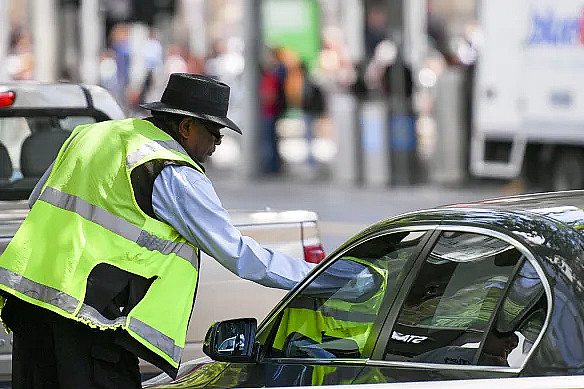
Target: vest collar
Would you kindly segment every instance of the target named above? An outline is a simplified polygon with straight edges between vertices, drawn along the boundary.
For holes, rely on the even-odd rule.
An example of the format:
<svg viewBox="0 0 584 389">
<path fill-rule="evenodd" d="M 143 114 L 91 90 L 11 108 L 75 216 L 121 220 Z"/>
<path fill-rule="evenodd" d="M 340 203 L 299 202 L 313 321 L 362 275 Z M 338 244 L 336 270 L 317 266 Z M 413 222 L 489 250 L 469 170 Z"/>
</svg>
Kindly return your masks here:
<svg viewBox="0 0 584 389">
<path fill-rule="evenodd" d="M 206 170 L 202 163 L 195 158 L 189 155 L 187 151 L 186 150 L 179 141 L 175 139 L 180 147 L 181 152 L 185 154 L 190 156 L 191 158 L 203 172 L 204 173 L 206 173 Z M 140 119 L 150 123 L 156 127 L 160 130 L 166 133 L 157 123 L 154 117 L 146 117 L 148 118 Z"/>
</svg>

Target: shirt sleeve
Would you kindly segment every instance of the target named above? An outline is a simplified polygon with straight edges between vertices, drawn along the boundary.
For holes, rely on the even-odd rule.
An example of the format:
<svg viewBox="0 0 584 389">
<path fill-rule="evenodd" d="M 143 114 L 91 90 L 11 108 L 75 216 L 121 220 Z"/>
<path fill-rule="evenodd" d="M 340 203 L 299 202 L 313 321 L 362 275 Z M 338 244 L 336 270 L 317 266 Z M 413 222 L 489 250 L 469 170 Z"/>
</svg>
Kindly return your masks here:
<svg viewBox="0 0 584 389">
<path fill-rule="evenodd" d="M 152 201 L 154 211 L 157 217 L 171 225 L 184 237 L 236 275 L 269 287 L 292 289 L 315 266 L 300 259 L 296 259 L 277 251 L 262 247 L 253 239 L 243 236 L 233 225 L 227 212 L 223 207 L 209 179 L 191 167 L 170 165 L 164 168 L 154 182 Z"/>
</svg>

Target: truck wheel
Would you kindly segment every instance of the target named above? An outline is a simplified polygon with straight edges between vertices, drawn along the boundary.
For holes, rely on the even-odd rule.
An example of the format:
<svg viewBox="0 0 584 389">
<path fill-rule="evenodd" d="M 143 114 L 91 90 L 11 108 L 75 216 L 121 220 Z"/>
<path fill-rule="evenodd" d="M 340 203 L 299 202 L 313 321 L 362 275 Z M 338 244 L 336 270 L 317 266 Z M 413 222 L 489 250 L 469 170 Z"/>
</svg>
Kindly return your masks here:
<svg viewBox="0 0 584 389">
<path fill-rule="evenodd" d="M 551 189 L 555 191 L 565 190 L 580 189 L 584 188 L 584 158 L 581 151 L 569 150 L 571 151 L 560 151 L 560 153 L 557 157 L 552 172 L 552 176 L 550 177 Z"/>
</svg>

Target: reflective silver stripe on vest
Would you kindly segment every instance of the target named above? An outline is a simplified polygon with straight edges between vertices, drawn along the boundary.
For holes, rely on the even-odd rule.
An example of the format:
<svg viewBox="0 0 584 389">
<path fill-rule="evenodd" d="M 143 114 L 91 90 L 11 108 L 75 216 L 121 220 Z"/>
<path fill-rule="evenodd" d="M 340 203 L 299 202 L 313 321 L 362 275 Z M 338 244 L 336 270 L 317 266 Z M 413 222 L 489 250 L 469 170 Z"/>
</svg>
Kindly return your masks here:
<svg viewBox="0 0 584 389">
<path fill-rule="evenodd" d="M 113 320 L 107 318 L 100 314 L 96 309 L 89 305 L 83 304 L 80 309 L 76 316 L 92 323 L 97 324 L 103 328 L 113 328 L 121 326 L 125 324 L 127 317 L 125 316 L 121 316 Z"/>
<path fill-rule="evenodd" d="M 79 304 L 79 300 L 65 293 L 58 290 L 38 283 L 4 268 L 0 268 L 0 283 L 27 296 L 37 300 L 54 306 L 60 308 L 68 313 L 73 314 Z M 137 319 L 131 317 L 129 328 L 150 343 L 172 358 L 175 362 L 179 363 L 183 349 L 175 345 L 172 339 L 148 325 Z M 102 315 L 94 308 L 86 304 L 82 304 L 80 309 L 76 316 L 77 317 L 90 322 L 104 328 L 112 328 L 124 325 L 127 319 L 126 316 L 119 317 L 114 320 L 108 319 Z"/>
<path fill-rule="evenodd" d="M 150 154 L 163 149 L 167 149 L 175 151 L 184 154 L 188 154 L 185 150 L 177 141 L 173 140 L 153 140 L 148 142 L 129 154 L 126 159 L 126 165 L 128 169 L 132 168 L 142 159 Z"/>
<path fill-rule="evenodd" d="M 137 319 L 131 317 L 128 327 L 128 329 L 133 331 L 152 345 L 170 357 L 175 362 L 180 363 L 181 356 L 183 351 L 181 347 L 176 346 L 173 340 L 156 329 Z M 102 315 L 94 308 L 84 303 L 76 316 L 92 323 L 97 324 L 103 328 L 113 328 L 125 325 L 128 316 L 122 316 L 112 320 L 107 318 Z"/>
<path fill-rule="evenodd" d="M 181 356 L 184 348 L 177 346 L 171 338 L 161 333 L 147 324 L 133 317 L 130 319 L 129 328 L 136 333 L 163 352 L 172 358 L 176 363 L 180 363 Z"/>
<path fill-rule="evenodd" d="M 378 315 L 375 314 L 343 310 L 321 305 L 317 299 L 304 297 L 294 299 L 288 306 L 288 308 L 293 308 L 306 309 L 320 313 L 324 316 L 333 318 L 337 320 L 364 323 L 373 323 Z"/>
<path fill-rule="evenodd" d="M 67 312 L 72 314 L 76 309 L 79 303 L 77 299 L 69 295 L 54 288 L 42 285 L 4 268 L 0 268 L 0 283 L 27 296 L 62 309 Z"/>
<path fill-rule="evenodd" d="M 142 247 L 152 251 L 156 250 L 167 255 L 173 253 L 182 258 L 188 261 L 198 270 L 198 256 L 195 248 L 183 242 L 174 242 L 167 240 L 161 239 L 141 229 L 119 216 L 115 215 L 76 196 L 68 194 L 54 188 L 46 186 L 39 199 L 62 209 L 74 212 L 84 218 L 101 226 L 118 235 L 136 243 Z"/>
</svg>

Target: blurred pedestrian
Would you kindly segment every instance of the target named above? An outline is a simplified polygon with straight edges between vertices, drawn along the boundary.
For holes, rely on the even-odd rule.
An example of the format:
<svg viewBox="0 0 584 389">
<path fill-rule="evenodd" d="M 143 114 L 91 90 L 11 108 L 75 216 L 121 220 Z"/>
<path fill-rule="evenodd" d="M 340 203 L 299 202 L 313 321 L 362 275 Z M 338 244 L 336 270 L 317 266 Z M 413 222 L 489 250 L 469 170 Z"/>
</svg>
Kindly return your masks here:
<svg viewBox="0 0 584 389">
<path fill-rule="evenodd" d="M 25 29 L 17 28 L 12 33 L 9 54 L 6 59 L 6 67 L 9 77 L 13 80 L 30 80 L 34 78 L 34 56 L 32 50 L 32 46 L 30 34 Z"/>
<path fill-rule="evenodd" d="M 144 98 L 147 101 L 151 101 L 156 99 L 163 93 L 171 74 L 176 73 L 188 73 L 188 67 L 187 62 L 184 57 L 180 45 L 171 42 L 164 51 L 164 57 L 162 61 L 162 65 L 154 70 L 152 79 Z"/>
<path fill-rule="evenodd" d="M 278 138 L 276 130 L 276 123 L 284 113 L 286 109 L 286 98 L 284 86 L 287 75 L 285 66 L 281 59 L 281 53 L 279 49 L 270 49 L 261 72 L 260 85 L 260 100 L 262 119 L 262 129 L 260 143 L 260 160 L 262 173 L 269 175 L 280 173 L 281 167 L 281 159 L 278 150 Z"/>
<path fill-rule="evenodd" d="M 112 29 L 110 36 L 110 45 L 115 54 L 114 56 L 116 63 L 117 75 L 117 79 L 119 86 L 120 94 L 118 97 L 119 101 L 126 112 L 128 111 L 128 105 L 126 93 L 126 89 L 129 85 L 130 63 L 130 47 L 129 26 L 126 24 L 117 24 Z"/>
<path fill-rule="evenodd" d="M 188 69 L 188 65 L 182 53 L 181 47 L 177 44 L 172 43 L 168 46 L 166 50 L 166 55 L 164 61 L 164 69 L 167 77 L 174 73 L 185 73 Z"/>
<path fill-rule="evenodd" d="M 315 119 L 325 113 L 326 107 L 326 103 L 324 93 L 321 87 L 315 80 L 311 74 L 306 63 L 302 61 L 301 68 L 303 78 L 302 89 L 302 109 L 305 127 L 305 135 L 309 150 L 308 157 L 308 163 L 311 173 L 314 173 L 316 168 L 316 162 L 312 150 L 312 146 L 314 138 L 314 130 L 313 128 Z"/>
<path fill-rule="evenodd" d="M 151 27 L 148 38 L 139 49 L 139 54 L 142 58 L 144 64 L 144 68 L 137 87 L 128 87 L 128 102 L 131 112 L 137 113 L 140 112 L 139 104 L 144 104 L 151 94 L 156 85 L 156 78 L 161 76 L 163 71 L 164 51 L 162 45 L 157 36 L 157 30 Z"/>
<path fill-rule="evenodd" d="M 143 48 L 142 53 L 146 67 L 146 74 L 142 83 L 138 100 L 139 104 L 144 104 L 150 91 L 154 84 L 154 79 L 158 73 L 158 72 L 162 70 L 164 66 L 164 49 L 158 37 L 158 33 L 156 29 L 152 28 L 150 30 L 149 36 Z"/>
<path fill-rule="evenodd" d="M 114 50 L 110 48 L 106 48 L 100 53 L 99 72 L 99 85 L 108 90 L 121 106 L 122 102 L 123 91 L 122 86 L 118 78 L 118 73 L 117 62 L 115 56 L 116 54 Z"/>
<path fill-rule="evenodd" d="M 0 265 L 6 277 L 0 280 L 3 323 L 14 332 L 12 388 L 140 388 L 139 357 L 157 366 L 174 378 L 177 374 L 196 291 L 200 249 L 239 276 L 269 287 L 290 289 L 315 266 L 260 246 L 253 239 L 243 236 L 232 224 L 202 166 L 221 143 L 221 129 L 226 127 L 241 134 L 239 127 L 227 117 L 230 86 L 200 75 L 172 74 L 160 101 L 142 105 L 153 114 L 145 119 L 114 120 L 77 127 L 35 188 L 29 200 L 31 211 L 0 258 Z"/>
<path fill-rule="evenodd" d="M 356 74 L 354 66 L 348 52 L 348 47 L 344 40 L 343 33 L 339 28 L 333 27 L 328 27 L 323 33 L 323 46 L 318 56 L 314 69 L 314 76 L 319 80 L 319 84 L 328 92 L 347 92 L 354 83 L 356 78 Z"/>
<path fill-rule="evenodd" d="M 384 40 L 376 47 L 375 54 L 368 67 L 366 76 L 371 84 L 377 89 L 388 104 L 389 142 L 391 148 L 392 184 L 412 184 L 420 180 L 422 173 L 421 165 L 418 156 L 418 140 L 416 124 L 417 120 L 414 104 L 414 83 L 411 65 L 406 62 L 403 55 L 403 49 L 390 40 Z"/>
</svg>

